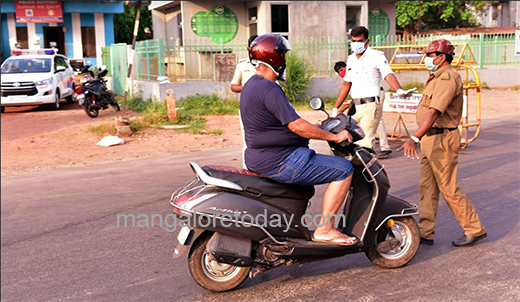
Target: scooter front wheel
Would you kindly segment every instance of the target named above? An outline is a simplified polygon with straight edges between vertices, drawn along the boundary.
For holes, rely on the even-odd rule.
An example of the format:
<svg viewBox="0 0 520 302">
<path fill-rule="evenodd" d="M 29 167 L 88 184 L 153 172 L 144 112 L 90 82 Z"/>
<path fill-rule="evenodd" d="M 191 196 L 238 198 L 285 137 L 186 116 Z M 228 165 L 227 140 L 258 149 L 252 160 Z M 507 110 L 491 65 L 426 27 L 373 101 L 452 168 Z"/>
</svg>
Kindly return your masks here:
<svg viewBox="0 0 520 302">
<path fill-rule="evenodd" d="M 404 266 L 413 259 L 418 250 L 420 242 L 420 236 L 419 229 L 415 220 L 411 217 L 400 217 L 394 219 L 394 225 L 390 229 L 394 236 L 389 235 L 388 227 L 383 226 L 374 234 L 374 238 L 369 242 L 367 242 L 367 248 L 365 249 L 365 253 L 372 263 L 384 268 L 396 268 Z M 393 239 L 395 237 L 398 241 L 395 247 L 388 251 L 383 252 L 378 251 L 377 246 L 381 242 Z"/>
<path fill-rule="evenodd" d="M 251 268 L 249 267 L 240 267 L 218 262 L 212 259 L 206 248 L 211 236 L 200 236 L 192 246 L 189 253 L 188 264 L 189 270 L 195 282 L 202 287 L 210 291 L 221 292 L 231 290 L 237 287 L 246 279 Z"/>
<path fill-rule="evenodd" d="M 93 102 L 91 98 L 89 97 L 85 98 L 84 109 L 87 115 L 92 118 L 96 118 L 97 117 L 99 113 L 99 109 L 98 109 L 93 106 Z"/>
</svg>

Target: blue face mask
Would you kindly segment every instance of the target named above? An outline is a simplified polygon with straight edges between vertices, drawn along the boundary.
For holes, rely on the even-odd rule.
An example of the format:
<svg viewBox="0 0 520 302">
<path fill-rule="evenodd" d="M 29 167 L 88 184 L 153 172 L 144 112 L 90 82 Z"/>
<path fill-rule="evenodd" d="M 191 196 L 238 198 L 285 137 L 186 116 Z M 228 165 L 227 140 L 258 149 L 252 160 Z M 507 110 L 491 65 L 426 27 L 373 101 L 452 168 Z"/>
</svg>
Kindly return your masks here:
<svg viewBox="0 0 520 302">
<path fill-rule="evenodd" d="M 363 53 L 366 49 L 365 46 L 365 42 L 350 42 L 351 48 L 352 49 L 354 53 L 359 54 Z"/>
</svg>

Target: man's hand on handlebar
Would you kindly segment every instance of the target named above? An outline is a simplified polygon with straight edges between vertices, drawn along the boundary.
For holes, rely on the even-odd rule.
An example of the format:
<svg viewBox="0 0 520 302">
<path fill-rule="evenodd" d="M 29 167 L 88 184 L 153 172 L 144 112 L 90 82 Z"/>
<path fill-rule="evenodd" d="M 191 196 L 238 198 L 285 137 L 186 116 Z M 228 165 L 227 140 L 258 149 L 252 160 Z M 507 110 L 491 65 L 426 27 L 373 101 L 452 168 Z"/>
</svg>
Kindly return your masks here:
<svg viewBox="0 0 520 302">
<path fill-rule="evenodd" d="M 335 139 L 334 142 L 339 144 L 343 146 L 351 142 L 352 142 L 353 139 L 351 135 L 347 130 L 343 130 L 343 131 L 335 135 Z"/>
</svg>

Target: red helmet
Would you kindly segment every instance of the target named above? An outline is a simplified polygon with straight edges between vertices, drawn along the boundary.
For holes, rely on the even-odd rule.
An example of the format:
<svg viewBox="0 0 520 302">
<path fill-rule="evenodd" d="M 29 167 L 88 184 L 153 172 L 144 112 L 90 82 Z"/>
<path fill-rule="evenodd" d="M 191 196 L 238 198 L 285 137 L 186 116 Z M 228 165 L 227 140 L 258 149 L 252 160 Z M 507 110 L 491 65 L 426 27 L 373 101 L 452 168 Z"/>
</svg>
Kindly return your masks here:
<svg viewBox="0 0 520 302">
<path fill-rule="evenodd" d="M 264 34 L 256 38 L 251 44 L 249 48 L 249 58 L 252 60 L 258 60 L 270 65 L 278 73 L 282 72 L 285 68 L 285 53 L 290 50 L 288 46 L 284 41 L 284 38 L 270 34 Z"/>
<path fill-rule="evenodd" d="M 421 51 L 421 52 L 426 54 L 431 53 L 438 52 L 450 55 L 454 55 L 454 51 L 455 47 L 451 44 L 451 42 L 445 39 L 440 39 L 434 41 L 429 44 L 427 48 Z"/>
</svg>

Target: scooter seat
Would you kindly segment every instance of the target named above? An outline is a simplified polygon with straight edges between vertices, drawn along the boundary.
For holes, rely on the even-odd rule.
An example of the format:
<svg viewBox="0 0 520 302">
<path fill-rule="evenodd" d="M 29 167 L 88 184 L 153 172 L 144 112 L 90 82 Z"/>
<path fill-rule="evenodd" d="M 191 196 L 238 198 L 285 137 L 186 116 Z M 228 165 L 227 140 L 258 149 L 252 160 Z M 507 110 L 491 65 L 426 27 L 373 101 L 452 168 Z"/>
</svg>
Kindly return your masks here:
<svg viewBox="0 0 520 302">
<path fill-rule="evenodd" d="M 231 181 L 239 185 L 244 188 L 245 192 L 257 197 L 269 197 L 295 199 L 308 201 L 315 194 L 314 186 L 306 186 L 280 183 L 247 170 L 234 167 L 224 166 L 205 166 L 201 168 L 211 176 Z"/>
</svg>

